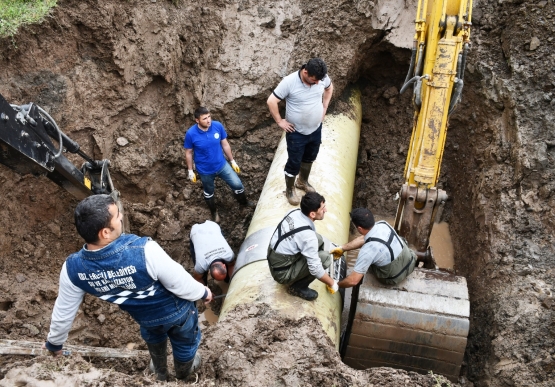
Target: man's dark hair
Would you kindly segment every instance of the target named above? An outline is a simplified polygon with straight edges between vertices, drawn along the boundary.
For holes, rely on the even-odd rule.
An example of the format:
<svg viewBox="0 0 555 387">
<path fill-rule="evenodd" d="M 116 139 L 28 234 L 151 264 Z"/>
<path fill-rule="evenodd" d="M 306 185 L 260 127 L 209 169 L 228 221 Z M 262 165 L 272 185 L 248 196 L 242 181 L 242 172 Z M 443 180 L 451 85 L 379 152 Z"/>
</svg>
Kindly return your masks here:
<svg viewBox="0 0 555 387">
<path fill-rule="evenodd" d="M 320 58 L 311 58 L 304 67 L 307 71 L 309 76 L 311 76 L 315 77 L 319 80 L 321 80 L 326 76 L 327 72 L 327 67 L 324 61 Z"/>
<path fill-rule="evenodd" d="M 374 226 L 375 222 L 374 217 L 371 211 L 365 208 L 357 208 L 352 210 L 350 214 L 353 224 L 358 227 L 361 227 L 368 230 Z"/>
<path fill-rule="evenodd" d="M 99 241 L 98 232 L 104 228 L 110 228 L 110 224 L 112 216 L 109 211 L 109 207 L 116 202 L 114 200 L 110 195 L 102 194 L 90 196 L 80 202 L 77 206 L 74 213 L 74 219 L 76 228 L 80 236 L 84 239 L 86 243 L 94 243 Z"/>
<path fill-rule="evenodd" d="M 316 212 L 320 207 L 322 203 L 325 203 L 325 198 L 317 192 L 307 192 L 302 198 L 300 203 L 300 207 L 301 211 L 304 215 L 309 216 L 310 212 Z"/>
<path fill-rule="evenodd" d="M 195 119 L 199 119 L 202 115 L 209 114 L 210 112 L 206 107 L 200 106 L 202 107 L 198 107 L 194 112 L 194 117 Z"/>
</svg>

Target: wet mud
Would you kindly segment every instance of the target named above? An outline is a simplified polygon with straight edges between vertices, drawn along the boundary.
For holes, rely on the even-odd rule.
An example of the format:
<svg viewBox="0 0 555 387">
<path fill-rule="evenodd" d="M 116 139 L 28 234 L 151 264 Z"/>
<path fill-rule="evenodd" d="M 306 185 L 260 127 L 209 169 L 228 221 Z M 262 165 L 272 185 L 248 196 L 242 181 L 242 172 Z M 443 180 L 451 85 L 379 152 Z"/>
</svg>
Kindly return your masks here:
<svg viewBox="0 0 555 387">
<path fill-rule="evenodd" d="M 330 111 L 341 111 L 340 94 L 354 84 L 362 93 L 363 119 L 353 207 L 365 206 L 390 218 L 395 212 L 414 117 L 410 93 L 399 94 L 409 63 L 415 4 L 411 1 L 346 2 L 254 1 L 122 1 L 66 0 L 43 23 L 23 28 L 15 37 L 0 40 L 0 93 L 12 104 L 37 103 L 52 115 L 62 130 L 95 159 L 111 159 L 113 180 L 122 194 L 131 232 L 152 237 L 177 261 L 192 270 L 188 245 L 191 226 L 208 218 L 200 184 L 189 183 L 182 144 L 185 131 L 193 123 L 192 112 L 198 105 L 208 105 L 214 118 L 224 123 L 249 198 L 258 199 L 281 134 L 267 110 L 266 99 L 280 79 L 315 55 L 325 59 L 336 90 Z M 454 271 L 468 280 L 471 305 L 471 328 L 459 384 L 463 386 L 552 386 L 555 372 L 555 246 L 552 241 L 555 230 L 555 140 L 554 1 L 479 1 L 474 6 L 471 52 L 467 62 L 463 100 L 450 121 L 439 186 L 450 195 L 441 219 L 449 223 L 454 249 Z M 339 355 L 315 320 L 290 321 L 262 307 L 243 307 L 216 324 L 206 326 L 201 351 L 205 359 L 194 385 L 247 385 L 428 386 L 447 385 L 441 377 L 388 369 L 354 370 L 342 364 Z M 61 267 L 66 257 L 83 246 L 71 222 L 77 200 L 43 176 L 21 176 L 0 164 L 0 333 L 0 338 L 41 342 L 47 335 Z M 147 372 L 148 356 L 125 360 L 10 356 L 0 356 L 0 385 L 76 385 L 103 386 L 158 385 Z M 71 330 L 68 344 L 146 350 L 137 325 L 117 307 L 86 296 Z M 253 211 L 237 205 L 225 184 L 216 184 L 216 195 L 225 235 L 235 252 L 242 245 Z M 68 156 L 79 167 L 82 160 Z"/>
</svg>

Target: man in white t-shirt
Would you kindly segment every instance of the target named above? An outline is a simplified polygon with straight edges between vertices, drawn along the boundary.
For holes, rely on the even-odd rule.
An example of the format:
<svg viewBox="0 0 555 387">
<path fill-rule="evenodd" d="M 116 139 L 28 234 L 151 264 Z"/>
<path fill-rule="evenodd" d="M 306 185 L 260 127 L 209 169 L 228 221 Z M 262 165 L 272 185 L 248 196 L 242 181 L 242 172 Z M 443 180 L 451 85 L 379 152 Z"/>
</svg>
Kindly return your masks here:
<svg viewBox="0 0 555 387">
<path fill-rule="evenodd" d="M 193 277 L 199 282 L 206 286 L 208 271 L 212 278 L 219 281 L 229 280 L 233 272 L 235 261 L 235 256 L 231 248 L 223 236 L 220 226 L 215 222 L 207 220 L 203 223 L 193 225 L 190 235 L 190 241 L 191 255 L 194 265 L 194 270 Z"/>
<path fill-rule="evenodd" d="M 280 128 L 286 132 L 288 159 L 284 169 L 286 185 L 286 197 L 291 205 L 298 205 L 300 200 L 295 191 L 295 186 L 306 192 L 315 192 L 314 188 L 308 183 L 308 179 L 312 165 L 316 158 L 320 148 L 322 133 L 322 124 L 333 93 L 333 84 L 327 74 L 327 66 L 321 58 L 312 58 L 299 70 L 288 75 L 277 86 L 267 100 L 268 107 L 272 116 Z M 278 105 L 281 100 L 286 100 L 286 115 L 283 119 L 280 114 Z"/>
</svg>

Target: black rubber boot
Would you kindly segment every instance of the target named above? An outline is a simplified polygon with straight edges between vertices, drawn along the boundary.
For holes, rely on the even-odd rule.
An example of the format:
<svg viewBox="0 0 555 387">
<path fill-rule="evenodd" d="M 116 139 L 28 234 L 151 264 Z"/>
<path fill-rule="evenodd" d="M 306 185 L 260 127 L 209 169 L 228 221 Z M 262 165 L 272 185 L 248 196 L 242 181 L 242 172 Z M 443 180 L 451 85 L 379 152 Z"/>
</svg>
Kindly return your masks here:
<svg viewBox="0 0 555 387">
<path fill-rule="evenodd" d="M 217 210 L 214 196 L 213 196 L 209 199 L 204 198 L 210 210 L 212 218 L 212 221 L 218 223 L 220 222 L 220 218 Z"/>
<path fill-rule="evenodd" d="M 294 176 L 290 177 L 290 176 L 285 175 L 286 187 L 286 196 L 288 201 L 291 205 L 295 206 L 299 205 L 300 201 L 299 197 L 296 194 L 295 188 L 294 186 L 296 177 Z"/>
<path fill-rule="evenodd" d="M 302 162 L 301 165 L 300 172 L 295 184 L 296 187 L 306 192 L 306 193 L 311 192 L 315 192 L 314 188 L 308 181 L 312 166 L 312 163 L 308 163 Z"/>
<path fill-rule="evenodd" d="M 174 358 L 174 364 L 176 376 L 176 379 L 183 380 L 193 373 L 197 371 L 200 367 L 201 363 L 201 357 L 200 353 L 196 352 L 195 356 L 192 360 L 185 362 L 181 362 Z"/>
<path fill-rule="evenodd" d="M 288 288 L 288 293 L 295 296 L 302 298 L 309 301 L 315 300 L 318 296 L 318 292 L 307 287 L 314 281 L 315 277 L 310 275 L 299 280 L 292 284 Z"/>
<path fill-rule="evenodd" d="M 167 340 L 164 340 L 162 343 L 152 344 L 146 343 L 151 357 L 150 369 L 156 376 L 157 380 L 162 381 L 166 381 L 168 376 L 167 359 Z"/>
<path fill-rule="evenodd" d="M 255 207 L 255 203 L 247 199 L 246 194 L 243 192 L 239 194 L 235 194 L 234 192 L 235 199 L 239 202 L 238 203 L 244 206 L 251 207 Z"/>
</svg>

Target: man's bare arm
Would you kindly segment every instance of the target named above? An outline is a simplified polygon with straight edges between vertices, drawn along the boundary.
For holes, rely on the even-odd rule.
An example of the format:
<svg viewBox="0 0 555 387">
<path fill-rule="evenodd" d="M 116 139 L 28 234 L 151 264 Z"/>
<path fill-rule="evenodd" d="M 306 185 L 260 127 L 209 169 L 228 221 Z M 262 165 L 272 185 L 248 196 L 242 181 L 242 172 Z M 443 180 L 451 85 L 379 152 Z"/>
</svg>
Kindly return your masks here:
<svg viewBox="0 0 555 387">
<path fill-rule="evenodd" d="M 230 162 L 233 161 L 233 157 L 231 148 L 229 143 L 226 138 L 225 140 L 221 140 L 221 145 L 224 153 L 226 157 Z"/>
<path fill-rule="evenodd" d="M 348 251 L 360 248 L 364 245 L 364 237 L 363 235 L 359 235 L 359 236 L 347 243 L 341 246 L 340 246 L 344 251 Z"/>
<path fill-rule="evenodd" d="M 324 90 L 323 99 L 323 112 L 322 121 L 323 121 L 327 111 L 330 102 L 333 94 L 333 84 L 332 82 L 328 88 Z"/>
<path fill-rule="evenodd" d="M 349 288 L 357 285 L 362 279 L 364 275 L 353 271 L 352 273 L 338 283 L 339 288 Z"/>
<path fill-rule="evenodd" d="M 291 132 L 295 131 L 294 125 L 282 118 L 279 112 L 279 107 L 278 105 L 280 101 L 274 94 L 271 94 L 268 99 L 267 102 L 268 107 L 273 118 L 280 128 L 287 132 Z"/>
<path fill-rule="evenodd" d="M 186 162 L 188 170 L 193 170 L 193 149 L 185 149 L 185 154 Z"/>
</svg>

